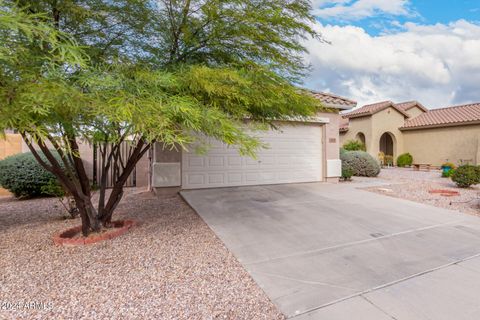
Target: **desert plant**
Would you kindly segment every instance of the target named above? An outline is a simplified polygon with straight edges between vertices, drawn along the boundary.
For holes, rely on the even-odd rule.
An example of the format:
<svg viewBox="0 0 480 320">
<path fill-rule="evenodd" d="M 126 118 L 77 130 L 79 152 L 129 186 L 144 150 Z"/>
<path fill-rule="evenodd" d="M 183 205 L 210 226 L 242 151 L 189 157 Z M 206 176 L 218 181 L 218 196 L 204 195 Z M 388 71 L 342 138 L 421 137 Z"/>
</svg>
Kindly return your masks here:
<svg viewBox="0 0 480 320">
<path fill-rule="evenodd" d="M 352 168 L 348 167 L 342 167 L 342 171 L 341 180 L 344 181 L 350 181 L 354 173 Z"/>
<path fill-rule="evenodd" d="M 54 175 L 43 168 L 36 160 L 32 153 L 23 153 L 8 157 L 0 161 L 0 185 L 18 197 L 57 196 L 61 195 L 63 191 Z"/>
<path fill-rule="evenodd" d="M 345 142 L 343 146 L 343 150 L 344 149 L 347 151 L 366 151 L 366 147 L 365 144 L 360 141 L 356 140 L 350 140 L 346 142 Z"/>
<path fill-rule="evenodd" d="M 457 168 L 452 175 L 451 178 L 457 185 L 459 187 L 463 188 L 467 188 L 473 185 L 480 184 L 480 167 L 471 165 L 462 165 Z"/>
<path fill-rule="evenodd" d="M 393 156 L 389 155 L 385 155 L 384 158 L 384 164 L 387 166 L 393 166 L 394 164 L 394 160 Z"/>
<path fill-rule="evenodd" d="M 411 154 L 409 153 L 406 153 L 402 154 L 397 157 L 397 166 L 400 167 L 411 166 L 413 162 L 413 158 Z"/>
<path fill-rule="evenodd" d="M 377 161 L 369 154 L 365 152 L 361 151 L 347 151 L 341 155 L 342 164 L 342 168 L 347 169 L 351 169 L 354 176 L 361 176 L 374 177 L 378 175 L 380 171 L 380 167 Z"/>
</svg>

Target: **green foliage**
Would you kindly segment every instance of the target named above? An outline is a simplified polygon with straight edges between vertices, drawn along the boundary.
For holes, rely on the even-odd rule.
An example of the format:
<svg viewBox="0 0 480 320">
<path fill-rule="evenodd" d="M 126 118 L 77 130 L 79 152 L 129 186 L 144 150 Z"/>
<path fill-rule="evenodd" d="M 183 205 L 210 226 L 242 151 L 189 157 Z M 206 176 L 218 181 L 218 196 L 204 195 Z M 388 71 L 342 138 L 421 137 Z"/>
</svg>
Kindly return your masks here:
<svg viewBox="0 0 480 320">
<path fill-rule="evenodd" d="M 480 183 L 480 167 L 471 165 L 462 165 L 457 168 L 452 175 L 452 180 L 456 183 L 458 187 L 465 188 L 475 185 Z"/>
<path fill-rule="evenodd" d="M 366 146 L 361 141 L 355 140 L 350 140 L 345 142 L 342 148 L 347 151 L 366 151 Z"/>
<path fill-rule="evenodd" d="M 346 181 L 350 181 L 354 173 L 353 169 L 349 167 L 342 167 L 342 171 L 341 180 Z"/>
<path fill-rule="evenodd" d="M 409 153 L 405 153 L 400 155 L 397 157 L 397 166 L 400 167 L 411 166 L 413 162 L 413 156 Z"/>
<path fill-rule="evenodd" d="M 56 179 L 50 179 L 47 184 L 41 186 L 41 192 L 43 195 L 47 195 L 56 197 L 61 198 L 65 197 L 66 194 L 64 190 L 61 185 L 60 185 Z"/>
<path fill-rule="evenodd" d="M 0 185 L 11 192 L 17 197 L 32 197 L 57 195 L 61 193 L 61 188 L 56 180 L 55 176 L 43 169 L 31 153 L 24 153 L 8 157 L 0 161 Z"/>
<path fill-rule="evenodd" d="M 449 178 L 453 176 L 453 175 L 456 170 L 457 169 L 449 169 L 451 170 L 443 171 L 442 170 L 442 174 L 441 176 L 445 178 Z"/>
<path fill-rule="evenodd" d="M 257 65 L 265 66 L 281 75 L 296 79 L 307 69 L 302 56 L 306 50 L 303 44 L 307 36 L 321 38 L 312 28 L 314 17 L 311 13 L 311 3 L 307 0 L 292 1 L 288 0 L 194 0 L 182 1 L 164 0 L 154 11 L 152 22 L 155 31 L 154 36 L 158 40 L 149 51 L 152 55 L 152 59 L 161 65 L 196 64 L 206 64 L 210 66 L 231 65 L 248 68 Z"/>
<path fill-rule="evenodd" d="M 341 154 L 342 168 L 348 170 L 352 170 L 354 176 L 362 176 L 373 177 L 377 176 L 380 172 L 380 167 L 377 161 L 369 154 L 365 152 L 361 151 L 348 151 Z"/>
</svg>

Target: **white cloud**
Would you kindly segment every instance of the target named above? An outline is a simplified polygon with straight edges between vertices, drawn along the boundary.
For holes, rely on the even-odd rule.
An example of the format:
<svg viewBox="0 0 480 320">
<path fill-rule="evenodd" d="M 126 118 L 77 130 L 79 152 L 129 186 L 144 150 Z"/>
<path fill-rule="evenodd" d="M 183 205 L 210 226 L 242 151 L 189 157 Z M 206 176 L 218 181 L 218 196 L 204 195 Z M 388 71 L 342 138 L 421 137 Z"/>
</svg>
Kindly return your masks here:
<svg viewBox="0 0 480 320">
<path fill-rule="evenodd" d="M 405 24 L 400 32 L 374 36 L 370 35 L 362 28 L 350 26 L 317 25 L 318 30 L 333 44 L 329 45 L 313 40 L 306 44 L 310 52 L 307 58 L 313 68 L 312 74 L 306 82 L 308 87 L 319 90 L 330 91 L 357 100 L 360 105 L 385 100 L 403 101 L 410 100 L 418 100 L 431 108 L 463 103 L 480 101 L 480 26 L 463 20 L 459 20 L 450 24 L 421 25 L 412 23 Z"/>
<path fill-rule="evenodd" d="M 410 4 L 410 0 L 358 0 L 354 1 L 350 0 L 314 0 L 312 4 L 314 9 L 313 14 L 320 18 L 331 18 L 344 21 L 349 20 L 353 20 L 380 15 L 408 16 L 413 15 L 413 11 L 409 8 Z"/>
</svg>

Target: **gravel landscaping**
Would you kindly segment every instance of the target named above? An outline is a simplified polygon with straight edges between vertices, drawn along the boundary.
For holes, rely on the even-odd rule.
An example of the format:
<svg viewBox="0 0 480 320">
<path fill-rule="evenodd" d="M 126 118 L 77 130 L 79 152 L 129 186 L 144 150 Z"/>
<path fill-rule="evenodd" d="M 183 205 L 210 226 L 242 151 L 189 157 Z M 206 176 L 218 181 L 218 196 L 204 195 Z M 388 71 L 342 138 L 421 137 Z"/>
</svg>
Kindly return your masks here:
<svg viewBox="0 0 480 320">
<path fill-rule="evenodd" d="M 442 178 L 440 170 L 424 171 L 414 171 L 410 168 L 387 168 L 382 170 L 378 177 L 373 179 L 388 183 L 388 185 L 383 185 L 376 187 L 364 188 L 370 191 L 379 193 L 394 197 L 402 198 L 435 206 L 459 211 L 476 215 L 480 215 L 480 185 L 466 189 L 459 188 L 448 178 Z M 430 191 L 439 189 L 457 191 L 461 194 L 457 196 L 447 196 L 436 193 L 430 193 Z"/>
<path fill-rule="evenodd" d="M 234 257 L 197 214 L 178 197 L 160 198 L 150 193 L 132 189 L 119 206 L 116 218 L 133 218 L 140 224 L 121 237 L 106 242 L 76 247 L 54 246 L 52 239 L 53 234 L 79 224 L 79 220 L 63 219 L 64 214 L 56 199 L 41 199 L 20 201 L 7 197 L 0 198 L 0 300 L 2 304 L 0 319 L 236 319 L 280 319 L 284 318 Z M 6 310 L 15 307 L 21 310 Z"/>
</svg>

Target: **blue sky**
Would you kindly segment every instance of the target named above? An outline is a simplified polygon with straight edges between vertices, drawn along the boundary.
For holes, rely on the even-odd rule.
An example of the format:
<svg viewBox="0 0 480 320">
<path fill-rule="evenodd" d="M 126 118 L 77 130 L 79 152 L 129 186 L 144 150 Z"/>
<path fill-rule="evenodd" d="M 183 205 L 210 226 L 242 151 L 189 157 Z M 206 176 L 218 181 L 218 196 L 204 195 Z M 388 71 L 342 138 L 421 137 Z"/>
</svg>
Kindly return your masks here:
<svg viewBox="0 0 480 320">
<path fill-rule="evenodd" d="M 386 100 L 418 100 L 431 108 L 473 102 L 480 102 L 480 35 L 480 0 L 313 0 L 314 13 L 318 21 L 315 27 L 332 44 L 328 45 L 312 40 L 305 44 L 311 53 L 306 57 L 312 66 L 312 74 L 306 80 L 306 86 L 313 89 L 333 92 L 355 99 L 361 104 Z"/>
<path fill-rule="evenodd" d="M 426 24 L 433 24 L 440 23 L 447 24 L 450 22 L 462 19 L 479 22 L 480 20 L 480 0 L 418 0 L 409 1 L 403 6 L 408 13 L 406 14 L 391 13 L 385 12 L 370 16 L 346 20 L 342 17 L 325 17 L 319 16 L 318 20 L 327 24 L 331 23 L 339 25 L 347 25 L 349 24 L 359 26 L 366 30 L 369 34 L 376 35 L 385 32 L 396 30 L 398 24 L 403 24 L 407 22 L 412 22 Z M 330 8 L 340 5 L 331 1 L 324 4 L 316 8 L 325 9 Z M 353 3 L 356 1 L 347 1 L 346 4 Z M 388 2 L 389 0 L 383 1 Z"/>
</svg>

